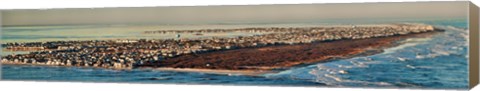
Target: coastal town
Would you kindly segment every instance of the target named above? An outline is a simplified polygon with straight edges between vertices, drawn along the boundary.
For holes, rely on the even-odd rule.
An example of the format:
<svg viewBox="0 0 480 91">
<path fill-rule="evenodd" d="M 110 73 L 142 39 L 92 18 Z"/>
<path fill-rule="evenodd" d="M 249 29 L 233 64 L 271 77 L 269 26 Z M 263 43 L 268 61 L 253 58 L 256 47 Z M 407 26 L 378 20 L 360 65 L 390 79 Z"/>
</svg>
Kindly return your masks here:
<svg viewBox="0 0 480 91">
<path fill-rule="evenodd" d="M 1 44 L 5 51 L 29 51 L 29 53 L 23 54 L 13 54 L 2 56 L 1 64 L 25 64 L 38 65 L 61 66 L 68 66 L 91 67 L 119 69 L 129 69 L 147 66 L 152 67 L 194 68 L 223 69 L 237 69 L 239 65 L 247 68 L 256 64 L 235 64 L 235 67 L 222 67 L 210 67 L 217 64 L 210 62 L 196 62 L 195 66 L 178 66 L 184 61 L 194 61 L 198 55 L 233 50 L 252 48 L 261 48 L 284 45 L 284 46 L 306 44 L 321 43 L 342 40 L 359 40 L 373 38 L 380 38 L 416 34 L 439 31 L 440 30 L 430 25 L 416 24 L 393 24 L 386 26 L 360 26 L 338 27 L 302 27 L 298 28 L 292 27 L 249 28 L 231 29 L 212 29 L 190 30 L 169 30 L 147 31 L 143 33 L 152 34 L 177 34 L 178 38 L 168 39 L 149 39 L 107 40 L 71 41 L 28 42 L 26 43 L 9 43 Z M 216 33 L 219 32 L 269 32 L 263 35 L 241 36 L 231 38 L 215 37 L 203 39 L 196 39 L 180 38 L 181 33 L 193 33 L 197 34 L 208 33 Z M 213 57 L 204 60 L 222 61 L 221 58 L 216 59 Z M 247 61 L 250 59 L 242 59 Z"/>
</svg>

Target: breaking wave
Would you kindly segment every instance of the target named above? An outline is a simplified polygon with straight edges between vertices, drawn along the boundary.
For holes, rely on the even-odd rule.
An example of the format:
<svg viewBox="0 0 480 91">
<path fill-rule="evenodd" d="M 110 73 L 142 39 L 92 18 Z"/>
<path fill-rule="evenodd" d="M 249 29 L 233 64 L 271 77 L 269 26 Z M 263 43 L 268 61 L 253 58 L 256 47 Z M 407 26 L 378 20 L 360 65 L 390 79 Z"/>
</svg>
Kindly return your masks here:
<svg viewBox="0 0 480 91">
<path fill-rule="evenodd" d="M 321 83 L 332 86 L 347 87 L 363 87 L 367 86 L 376 87 L 406 87 L 443 88 L 464 88 L 468 87 L 467 76 L 467 67 L 466 62 L 468 34 L 467 30 L 450 26 L 435 26 L 446 30 L 444 33 L 438 34 L 428 38 L 413 38 L 400 41 L 401 45 L 391 48 L 385 49 L 383 53 L 369 56 L 338 60 L 330 62 L 316 64 L 301 68 L 295 68 L 275 74 L 267 74 L 266 77 L 276 78 L 280 78 L 284 77 L 289 78 L 300 78 L 304 80 Z"/>
</svg>

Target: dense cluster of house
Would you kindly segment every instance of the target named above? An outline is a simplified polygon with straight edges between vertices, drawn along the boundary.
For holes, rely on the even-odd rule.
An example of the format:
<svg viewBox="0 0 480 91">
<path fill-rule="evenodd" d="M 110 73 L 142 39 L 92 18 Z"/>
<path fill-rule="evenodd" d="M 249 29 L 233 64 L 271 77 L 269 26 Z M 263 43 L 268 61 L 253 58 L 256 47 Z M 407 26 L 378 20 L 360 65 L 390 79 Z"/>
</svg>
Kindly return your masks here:
<svg viewBox="0 0 480 91">
<path fill-rule="evenodd" d="M 187 54 L 195 54 L 214 51 L 253 47 L 259 47 L 273 45 L 280 45 L 329 41 L 344 39 L 358 39 L 378 37 L 383 37 L 435 31 L 434 27 L 427 25 L 394 25 L 390 26 L 367 26 L 359 27 L 355 26 L 349 27 L 323 27 L 301 28 L 255 28 L 233 29 L 215 29 L 192 31 L 194 30 L 174 31 L 174 33 L 189 32 L 214 32 L 237 31 L 250 31 L 273 32 L 268 34 L 261 35 L 234 37 L 236 38 L 219 38 L 217 37 L 205 39 L 143 39 L 121 40 L 101 40 L 79 41 L 62 41 L 40 42 L 18 43 L 7 43 L 1 45 L 7 50 L 15 51 L 36 50 L 27 54 L 13 54 L 2 57 L 2 63 L 11 64 L 29 64 L 44 65 L 67 66 L 75 66 L 96 67 L 120 69 L 125 69 L 134 68 L 140 65 L 157 61 L 167 61 L 171 58 Z M 167 31 L 162 31 L 162 33 L 168 33 L 173 31 L 169 30 Z"/>
</svg>

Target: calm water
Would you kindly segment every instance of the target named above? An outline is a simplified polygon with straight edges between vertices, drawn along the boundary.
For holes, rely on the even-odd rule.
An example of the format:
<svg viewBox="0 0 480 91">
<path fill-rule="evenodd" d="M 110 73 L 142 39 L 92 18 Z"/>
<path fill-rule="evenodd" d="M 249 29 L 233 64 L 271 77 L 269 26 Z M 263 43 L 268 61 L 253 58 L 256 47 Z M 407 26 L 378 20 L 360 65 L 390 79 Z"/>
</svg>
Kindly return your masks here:
<svg viewBox="0 0 480 91">
<path fill-rule="evenodd" d="M 465 89 L 468 87 L 467 56 L 467 41 L 468 36 L 467 27 L 467 23 L 464 18 L 459 20 L 442 20 L 420 21 L 408 21 L 410 22 L 431 24 L 446 29 L 445 33 L 439 34 L 429 38 L 421 38 L 405 40 L 403 45 L 392 48 L 386 49 L 384 53 L 368 56 L 345 59 L 324 63 L 314 64 L 304 67 L 293 68 L 279 73 L 267 74 L 259 76 L 225 75 L 185 72 L 160 71 L 143 69 L 129 70 L 115 70 L 88 68 L 66 67 L 29 66 L 7 65 L 2 65 L 2 79 L 9 80 L 26 80 L 49 81 L 70 81 L 93 82 L 117 82 L 140 83 L 174 83 L 197 84 L 249 85 L 278 85 L 301 86 L 323 86 L 346 87 L 369 87 L 420 88 Z M 107 28 L 101 27 L 84 26 L 84 27 L 67 28 L 63 27 L 23 28 L 6 28 L 3 32 L 6 36 L 2 36 L 2 41 L 15 41 L 53 40 L 67 36 L 72 39 L 111 37 L 115 38 L 119 35 L 124 36 L 138 36 L 141 34 L 135 33 L 127 29 L 118 30 L 120 34 L 116 35 L 101 35 L 82 32 L 82 30 L 93 32 L 97 30 L 105 29 L 110 32 L 116 31 L 114 27 Z M 62 30 L 70 30 L 85 34 L 86 35 L 75 35 Z M 64 33 L 68 33 L 54 36 L 47 35 L 49 32 Z M 142 35 L 140 36 L 151 38 L 159 37 L 157 35 Z M 27 34 L 36 35 L 31 37 L 17 36 L 21 34 Z M 9 29 L 18 29 L 23 31 L 9 31 Z M 165 29 L 169 28 L 176 29 L 175 27 L 161 27 Z M 146 32 L 149 28 L 142 27 Z M 202 26 L 197 26 L 189 28 L 197 28 Z M 227 27 L 227 28 L 238 27 L 240 26 Z M 217 26 L 207 26 L 210 27 L 219 27 Z M 131 28 L 134 30 L 139 28 Z"/>
</svg>

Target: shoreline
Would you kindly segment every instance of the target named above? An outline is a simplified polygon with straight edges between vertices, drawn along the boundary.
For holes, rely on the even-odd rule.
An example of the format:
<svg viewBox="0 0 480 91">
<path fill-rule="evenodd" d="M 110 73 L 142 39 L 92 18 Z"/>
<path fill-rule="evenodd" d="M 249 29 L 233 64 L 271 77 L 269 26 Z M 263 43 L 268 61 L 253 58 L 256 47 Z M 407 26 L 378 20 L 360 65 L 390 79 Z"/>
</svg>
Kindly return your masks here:
<svg viewBox="0 0 480 91">
<path fill-rule="evenodd" d="M 259 70 L 228 70 L 210 69 L 202 69 L 184 68 L 171 68 L 161 67 L 157 68 L 149 67 L 129 68 L 110 68 L 94 67 L 76 66 L 67 66 L 55 65 L 37 64 L 19 63 L 6 63 L 2 62 L 0 66 L 1 68 L 1 65 L 10 65 L 29 66 L 34 66 L 53 67 L 75 67 L 80 68 L 99 69 L 120 70 L 132 70 L 136 69 L 149 70 L 168 71 L 183 72 L 189 72 L 206 73 L 211 74 L 230 75 L 230 76 L 237 75 L 258 76 L 262 74 L 271 73 L 275 73 L 275 71 Z"/>
<path fill-rule="evenodd" d="M 264 74 L 271 73 L 275 73 L 275 71 L 259 70 L 228 70 L 210 69 L 202 69 L 184 68 L 151 68 L 155 70 L 165 71 L 169 71 L 184 72 L 193 72 L 202 73 L 215 74 L 230 75 L 228 76 L 239 75 L 256 76 L 258 76 Z M 141 67 L 140 69 L 142 69 Z"/>
</svg>

